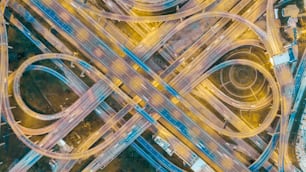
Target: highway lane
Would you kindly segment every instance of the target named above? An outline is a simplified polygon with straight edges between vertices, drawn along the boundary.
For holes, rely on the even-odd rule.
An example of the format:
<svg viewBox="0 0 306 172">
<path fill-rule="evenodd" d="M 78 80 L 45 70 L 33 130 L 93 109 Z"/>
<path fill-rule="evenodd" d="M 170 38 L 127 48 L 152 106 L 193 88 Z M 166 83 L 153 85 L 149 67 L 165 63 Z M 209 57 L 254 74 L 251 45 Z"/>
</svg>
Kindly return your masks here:
<svg viewBox="0 0 306 172">
<path fill-rule="evenodd" d="M 8 0 L 4 0 L 0 2 L 0 6 L 1 14 L 3 15 L 7 6 Z"/>
<path fill-rule="evenodd" d="M 288 130 L 291 131 L 294 121 L 293 121 L 300 104 L 303 100 L 303 94 L 306 88 L 306 74 L 305 70 L 306 60 L 306 51 L 304 51 L 301 61 L 299 65 L 296 73 L 294 77 L 295 85 L 295 93 L 293 97 L 294 101 L 293 106 L 291 110 L 292 113 L 289 118 Z"/>
<path fill-rule="evenodd" d="M 1 24 L 0 29 L 1 29 L 0 31 L 1 51 L 1 58 L 0 65 L 2 70 L 0 70 L 0 82 L 3 83 L 5 83 L 5 80 L 8 74 L 6 68 L 2 67 L 6 65 L 7 65 L 7 57 L 8 59 L 7 50 L 7 42 L 6 33 L 4 28 L 6 27 L 5 25 L 5 21 L 3 16 L 1 13 L 0 20 Z M 4 98 L 4 92 L 6 91 L 4 85 L 5 84 L 1 84 L 0 87 L 0 122 L 1 124 L 2 114 L 2 102 Z M 1 132 L 1 127 L 0 130 Z"/>
<path fill-rule="evenodd" d="M 121 3 L 126 5 L 129 6 L 130 10 L 135 10 L 149 13 L 163 11 L 177 6 L 186 2 L 188 0 L 170 0 L 150 2 L 151 1 L 144 1 L 126 0 L 127 1 L 118 0 L 117 3 Z"/>
<path fill-rule="evenodd" d="M 273 152 L 276 148 L 277 144 L 279 140 L 279 134 L 277 132 L 279 132 L 279 122 L 276 128 L 276 133 L 273 134 L 271 139 L 265 150 L 262 153 L 249 167 L 250 170 L 253 171 L 257 171 L 263 166 L 261 165 L 265 163 L 264 162 L 268 161 L 268 160 Z"/>
<path fill-rule="evenodd" d="M 128 72 L 129 76 L 124 75 L 126 74 L 120 74 L 126 76 L 122 76 L 119 78 L 125 78 L 125 80 L 132 77 L 136 76 L 138 75 L 132 75 L 130 74 L 135 72 L 133 71 L 130 72 L 132 73 Z M 105 57 L 107 58 L 99 59 L 96 60 L 103 60 L 105 65 L 108 66 L 110 66 L 109 62 L 106 62 L 108 56 Z M 95 49 L 95 51 L 93 51 L 97 53 L 93 54 L 95 56 L 99 55 L 100 57 L 101 50 Z M 93 44 L 98 45 L 102 43 L 96 42 L 94 37 L 91 38 Z M 168 112 L 164 111 L 163 112 L 160 105 L 159 110 L 160 111 L 162 111 L 164 115 L 165 115 L 169 118 Z M 115 59 L 116 65 L 118 65 L 118 62 L 121 66 L 121 62 L 119 61 L 116 61 Z M 63 11 L 59 8 L 61 7 L 56 7 L 57 11 Z M 159 94 L 158 92 L 152 90 L 151 92 Z M 165 107 L 165 105 L 161 106 L 164 108 L 169 108 L 169 106 Z M 181 126 L 182 131 L 184 132 L 186 130 L 182 128 L 183 127 Z M 51 3 L 47 5 L 53 5 L 55 4 Z M 131 87 L 130 85 L 131 84 L 126 81 L 124 81 L 128 83 L 130 87 Z M 152 98 L 148 96 L 150 96 L 150 95 L 144 97 L 149 97 L 148 99 Z M 133 81 L 133 79 L 128 79 L 131 81 Z M 74 22 L 70 22 L 75 24 L 77 24 Z M 88 43 L 86 43 L 86 46 L 88 46 Z M 180 125 L 180 123 L 175 123 L 179 125 Z M 141 78 L 140 82 L 142 83 Z M 170 119 L 172 120 L 173 123 L 174 121 L 174 120 Z M 79 27 L 77 28 L 81 28 L 83 27 Z M 117 73 L 119 72 L 121 71 L 117 71 Z M 174 107 L 172 106 L 172 108 L 176 108 Z M 106 52 L 109 51 L 108 49 Z M 128 68 L 127 68 L 128 70 L 130 69 Z M 144 83 L 146 82 L 144 81 L 143 81 Z M 101 45 L 104 46 L 106 45 Z M 112 61 L 114 60 L 113 58 Z M 83 43 L 84 41 L 85 41 L 84 39 Z M 83 44 L 84 47 L 84 43 Z M 125 68 L 124 70 L 126 70 Z M 106 65 L 107 64 L 109 65 Z M 135 88 L 135 85 L 134 86 Z M 176 122 L 176 119 L 175 121 Z"/>
<path fill-rule="evenodd" d="M 135 142 L 131 144 L 131 146 L 135 151 L 149 162 L 157 171 L 166 172 L 168 171 L 163 167 L 155 160 L 140 147 L 139 147 Z"/>
<path fill-rule="evenodd" d="M 6 22 L 3 16 L 7 1 L 6 0 L 2 1 L 1 2 L 0 6 L 1 5 L 0 24 L 0 52 L 1 50 L 0 58 L 1 56 L 0 63 L 0 107 L 0 124 L 3 112 L 3 100 L 4 102 L 6 98 L 7 100 L 7 94 L 5 94 L 7 91 L 7 80 L 9 68 L 8 67 L 8 44 L 6 28 Z M 0 130 L 1 132 L 1 128 L 0 126 Z"/>
<path fill-rule="evenodd" d="M 305 102 L 304 105 L 300 105 L 303 107 L 299 108 L 299 112 L 302 113 L 302 116 L 300 121 L 299 128 L 297 135 L 298 138 L 296 139 L 295 148 L 296 161 L 295 162 L 299 165 L 299 169 L 302 169 L 300 170 L 305 171 L 305 165 L 304 163 L 306 159 L 304 146 L 305 144 L 305 115 L 306 113 Z"/>
<path fill-rule="evenodd" d="M 143 138 L 142 137 L 138 137 L 136 140 L 137 144 L 138 143 L 153 156 L 156 160 L 170 171 L 175 172 L 182 172 L 184 171 L 173 164 L 173 163 L 168 160 L 160 153 L 151 145 Z"/>
<path fill-rule="evenodd" d="M 302 56 L 296 72 L 294 78 L 295 83 L 294 92 L 294 96 L 293 96 L 296 100 L 294 102 L 294 108 L 293 106 L 292 110 L 294 113 L 297 109 L 297 105 L 300 100 L 301 100 L 301 96 L 303 88 L 304 85 L 302 84 L 306 74 L 305 73 L 305 69 L 304 71 L 306 64 L 306 52 L 305 50 Z M 296 101 L 298 100 L 298 102 Z"/>
<path fill-rule="evenodd" d="M 73 6 L 80 7 L 92 12 L 99 16 L 110 19 L 118 21 L 138 22 L 143 22 L 141 23 L 150 22 L 160 22 L 172 20 L 176 20 L 190 16 L 205 9 L 207 1 L 197 2 L 199 1 L 193 1 L 198 4 L 193 6 L 193 7 L 177 13 L 164 15 L 158 16 L 133 16 L 117 14 L 110 12 L 104 11 L 100 11 L 89 7 L 85 4 L 81 3 L 75 0 L 72 4 Z"/>
<path fill-rule="evenodd" d="M 291 108 L 293 99 L 294 85 L 291 73 L 289 66 L 286 65 L 288 64 L 280 64 L 282 65 L 275 66 L 274 70 L 279 84 L 280 84 L 281 100 L 281 109 L 280 130 L 279 151 L 279 159 L 278 163 L 279 171 L 286 171 L 291 170 L 292 166 L 290 164 L 290 160 L 288 160 L 287 151 L 287 145 L 289 136 L 288 135 L 288 126 L 289 116 L 291 113 Z"/>
<path fill-rule="evenodd" d="M 283 48 L 281 39 L 280 34 L 279 28 L 279 24 L 276 23 L 276 20 L 274 14 L 275 14 L 274 9 L 274 3 L 277 1 L 275 0 L 267 0 L 266 13 L 266 20 L 267 30 L 267 34 L 271 48 L 271 51 L 268 51 L 272 57 L 274 55 L 280 54 L 284 51 Z"/>
<path fill-rule="evenodd" d="M 302 56 L 298 67 L 294 77 L 295 85 L 294 89 L 293 104 L 291 111 L 292 112 L 289 118 L 288 129 L 288 131 L 291 131 L 293 126 L 296 113 L 303 98 L 303 94 L 306 88 L 306 79 L 305 81 L 306 75 L 305 69 L 306 61 L 306 52 L 305 50 Z"/>
<path fill-rule="evenodd" d="M 303 97 L 306 87 L 306 76 L 305 67 L 306 51 L 304 51 L 296 73 L 294 77 L 295 85 L 295 93 L 293 97 L 293 104 L 289 118 L 288 126 L 288 130 L 291 134 L 293 128 L 296 123 L 295 122 L 296 116 L 300 107 L 304 97 Z M 299 144 L 296 144 L 296 151 L 300 149 Z M 303 121 L 303 116 L 301 121 L 300 128 L 301 128 Z M 298 157 L 295 159 L 299 159 Z"/>
</svg>

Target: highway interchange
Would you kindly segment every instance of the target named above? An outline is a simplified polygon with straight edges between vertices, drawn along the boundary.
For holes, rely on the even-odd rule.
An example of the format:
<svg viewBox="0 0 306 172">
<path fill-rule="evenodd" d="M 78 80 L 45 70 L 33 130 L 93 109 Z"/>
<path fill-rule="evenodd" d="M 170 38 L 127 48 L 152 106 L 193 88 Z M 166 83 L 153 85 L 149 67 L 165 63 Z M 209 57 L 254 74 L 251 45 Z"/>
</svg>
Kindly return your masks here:
<svg viewBox="0 0 306 172">
<path fill-rule="evenodd" d="M 305 87 L 303 78 L 305 53 L 303 54 L 295 75 L 291 74 L 291 61 L 279 62 L 279 58 L 289 58 L 288 50 L 283 47 L 274 15 L 273 0 L 234 0 L 228 1 L 200 0 L 169 0 L 148 2 L 135 0 L 121 1 L 106 0 L 102 2 L 107 10 L 102 10 L 96 1 L 83 2 L 76 0 L 36 0 L 10 1 L 2 0 L 1 31 L 0 92 L 0 111 L 4 118 L 21 142 L 31 149 L 26 155 L 11 165 L 8 171 L 16 172 L 27 171 L 44 156 L 55 160 L 56 167 L 54 171 L 71 171 L 80 159 L 93 158 L 81 171 L 97 171 L 104 168 L 130 145 L 158 171 L 186 171 L 181 167 L 171 162 L 142 136 L 145 131 L 154 132 L 167 140 L 174 149 L 175 153 L 191 168 L 197 159 L 206 164 L 202 171 L 288 171 L 299 170 L 298 163 L 293 161 L 288 154 L 289 135 L 294 122 L 295 112 L 303 98 Z M 42 71 L 51 75 L 64 84 L 79 97 L 72 105 L 55 114 L 44 114 L 32 110 L 23 99 L 21 83 L 25 72 Z M 15 26 L 43 53 L 26 59 L 16 70 L 9 72 L 8 41 L 6 27 L 8 23 Z M 56 146 L 86 118 L 93 113 L 104 122 L 76 147 L 65 151 L 54 151 Z M 33 128 L 24 126 L 15 119 L 11 98 L 22 111 L 30 117 L 42 121 L 50 121 L 50 124 L 41 128 Z M 119 110 L 105 102 L 108 97 L 114 98 L 121 106 Z M 54 53 L 36 34 L 31 34 L 33 29 L 58 51 Z M 251 113 L 260 121 L 256 124 L 247 121 L 243 116 Z M 256 23 L 265 15 L 266 28 L 260 28 Z M 39 64 L 48 60 L 58 69 Z M 31 24 L 32 30 L 21 22 L 21 18 Z M 31 136 L 43 136 L 41 140 L 35 141 L 31 140 Z M 90 86 L 83 80 L 85 76 L 94 83 Z M 134 31 L 136 36 L 126 33 L 125 27 Z M 169 14 L 158 14 L 168 9 L 175 12 Z M 139 16 L 136 11 L 154 15 Z M 264 137 L 262 133 L 271 133 L 268 140 Z M 251 32 L 254 38 L 242 38 Z M 255 76 L 251 82 L 244 75 Z M 239 53 L 244 53 L 245 58 L 238 59 Z M 75 74 L 75 67 L 81 71 L 81 75 Z M 257 52 L 263 52 L 266 57 L 260 57 Z M 55 30 L 61 36 L 57 37 L 51 30 Z M 74 53 L 76 49 L 80 53 L 80 57 Z M 126 120 L 127 113 L 132 116 Z M 231 52 L 232 56 L 224 60 Z"/>
</svg>

